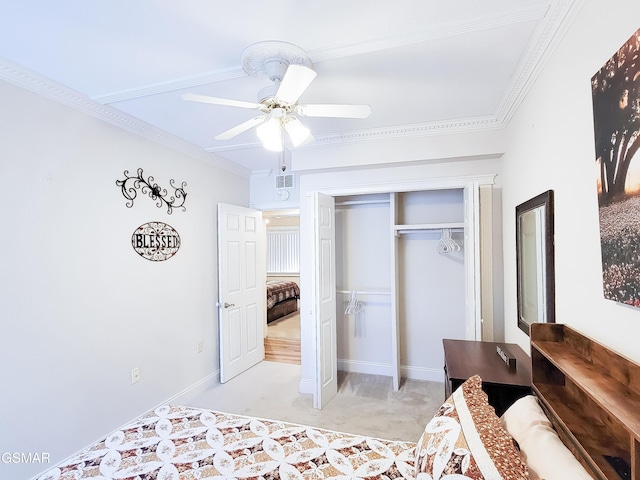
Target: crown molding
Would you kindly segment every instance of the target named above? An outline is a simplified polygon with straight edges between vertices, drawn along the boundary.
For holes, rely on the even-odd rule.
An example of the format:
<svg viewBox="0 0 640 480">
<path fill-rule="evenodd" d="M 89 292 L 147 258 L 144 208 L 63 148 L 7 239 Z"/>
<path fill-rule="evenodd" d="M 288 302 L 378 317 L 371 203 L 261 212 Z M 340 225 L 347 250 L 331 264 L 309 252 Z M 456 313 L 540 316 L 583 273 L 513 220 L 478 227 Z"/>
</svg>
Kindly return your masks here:
<svg viewBox="0 0 640 480">
<path fill-rule="evenodd" d="M 373 141 L 411 137 L 421 137 L 438 135 L 468 133 L 484 130 L 500 129 L 504 126 L 493 116 L 477 117 L 445 121 L 395 126 L 347 132 L 340 132 L 316 138 L 315 145 L 322 146 L 358 142 Z M 313 144 L 308 146 L 304 146 L 299 149 L 313 148 Z"/>
<path fill-rule="evenodd" d="M 314 136 L 314 142 L 296 148 L 296 150 L 304 150 L 318 148 L 325 146 L 402 138 L 409 137 L 422 137 L 438 135 L 467 133 L 490 130 L 500 129 L 505 126 L 493 116 L 486 117 L 476 117 L 464 119 L 458 119 L 446 121 L 394 126 L 345 132 L 339 132 L 331 134 Z M 262 147 L 261 143 L 257 141 L 245 143 L 204 148 L 205 150 L 213 153 Z"/>
<path fill-rule="evenodd" d="M 549 10 L 538 27 L 518 68 L 509 87 L 496 112 L 496 117 L 499 123 L 506 126 L 517 110 L 547 62 L 578 13 L 585 0 L 559 0 L 551 3 Z"/>
<path fill-rule="evenodd" d="M 95 102 L 83 94 L 60 84 L 48 78 L 30 71 L 21 66 L 0 57 L 0 79 L 70 107 L 76 110 L 116 126 L 154 142 L 161 144 L 181 153 L 185 154 L 232 173 L 246 177 L 250 176 L 250 170 L 246 168 L 204 150 L 200 147 L 124 113 L 112 107 Z"/>
<path fill-rule="evenodd" d="M 526 21 L 537 20 L 544 17 L 547 9 L 546 5 L 535 5 L 512 10 L 495 15 L 482 16 L 471 20 L 454 22 L 431 27 L 422 32 L 383 38 L 351 44 L 318 49 L 307 52 L 311 61 L 315 63 L 358 55 L 431 41 L 435 39 L 449 37 Z M 108 104 L 131 99 L 219 82 L 225 80 L 247 76 L 241 65 L 218 70 L 141 86 L 109 93 L 93 96 L 92 100 L 104 104 Z"/>
</svg>

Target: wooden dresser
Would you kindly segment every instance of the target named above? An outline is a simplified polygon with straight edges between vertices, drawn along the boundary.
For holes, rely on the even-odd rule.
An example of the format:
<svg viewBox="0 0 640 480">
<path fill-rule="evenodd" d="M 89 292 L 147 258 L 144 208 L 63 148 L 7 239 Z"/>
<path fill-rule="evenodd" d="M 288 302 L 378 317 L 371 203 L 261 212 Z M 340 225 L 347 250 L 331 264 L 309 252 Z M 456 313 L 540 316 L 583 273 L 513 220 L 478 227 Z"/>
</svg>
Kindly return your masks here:
<svg viewBox="0 0 640 480">
<path fill-rule="evenodd" d="M 483 390 L 487 393 L 489 402 L 494 408 L 499 416 L 516 400 L 531 393 L 531 359 L 517 344 L 445 339 L 443 340 L 445 363 L 445 397 L 448 398 L 454 390 L 470 377 L 477 374 L 483 379 Z M 497 351 L 498 346 L 516 359 L 516 368 L 511 368 L 502 360 Z"/>
</svg>

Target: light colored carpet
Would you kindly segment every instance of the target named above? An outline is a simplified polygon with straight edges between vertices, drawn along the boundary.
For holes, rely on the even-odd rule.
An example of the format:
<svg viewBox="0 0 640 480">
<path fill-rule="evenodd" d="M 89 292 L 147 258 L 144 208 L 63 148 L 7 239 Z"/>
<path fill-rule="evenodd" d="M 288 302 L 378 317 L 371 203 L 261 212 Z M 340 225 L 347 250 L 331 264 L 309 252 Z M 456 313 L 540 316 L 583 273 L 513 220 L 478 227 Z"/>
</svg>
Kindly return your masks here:
<svg viewBox="0 0 640 480">
<path fill-rule="evenodd" d="M 301 366 L 264 361 L 226 383 L 218 385 L 200 395 L 190 403 L 193 406 L 232 413 L 285 421 L 354 434 L 368 435 L 379 438 L 417 442 L 426 424 L 444 401 L 444 383 L 404 380 L 399 392 L 392 391 L 391 377 L 339 372 L 339 393 L 323 410 L 313 409 L 311 396 L 297 393 Z"/>
<path fill-rule="evenodd" d="M 295 312 L 272 322 L 267 325 L 267 336 L 270 338 L 283 338 L 287 339 L 300 340 L 300 316 L 299 312 Z"/>
</svg>

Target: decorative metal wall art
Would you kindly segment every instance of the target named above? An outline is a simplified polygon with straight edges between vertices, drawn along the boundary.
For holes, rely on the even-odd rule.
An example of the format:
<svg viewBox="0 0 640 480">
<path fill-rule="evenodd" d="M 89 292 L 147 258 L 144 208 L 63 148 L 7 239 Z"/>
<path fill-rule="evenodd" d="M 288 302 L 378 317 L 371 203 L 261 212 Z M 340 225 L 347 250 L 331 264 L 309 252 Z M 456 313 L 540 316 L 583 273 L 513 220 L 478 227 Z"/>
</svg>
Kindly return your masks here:
<svg viewBox="0 0 640 480">
<path fill-rule="evenodd" d="M 131 242 L 134 249 L 139 255 L 148 260 L 153 261 L 164 261 L 175 255 L 180 248 L 181 242 L 178 232 L 171 226 L 162 222 L 149 222 L 142 225 L 135 230 L 131 238 Z"/>
<path fill-rule="evenodd" d="M 172 178 L 169 185 L 174 189 L 173 195 L 168 196 L 167 190 L 154 183 L 154 178 L 150 175 L 146 180 L 143 176 L 143 168 L 137 169 L 137 176 L 130 176 L 128 170 L 124 170 L 125 179 L 116 181 L 116 185 L 120 187 L 123 195 L 127 200 L 126 207 L 131 208 L 137 195 L 138 188 L 142 194 L 147 194 L 152 200 L 157 201 L 156 205 L 160 208 L 165 204 L 167 207 L 167 213 L 171 214 L 174 208 L 180 208 L 184 211 L 186 211 L 185 203 L 187 194 L 184 190 L 186 186 L 186 182 L 182 182 L 180 187 L 176 187 Z"/>
</svg>

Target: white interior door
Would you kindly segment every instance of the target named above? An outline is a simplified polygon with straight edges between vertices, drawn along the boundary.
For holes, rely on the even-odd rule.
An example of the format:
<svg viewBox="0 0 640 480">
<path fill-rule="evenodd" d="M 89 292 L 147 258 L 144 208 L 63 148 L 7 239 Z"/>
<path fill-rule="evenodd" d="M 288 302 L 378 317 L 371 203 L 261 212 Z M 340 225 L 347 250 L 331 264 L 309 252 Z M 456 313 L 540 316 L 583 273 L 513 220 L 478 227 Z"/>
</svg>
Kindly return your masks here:
<svg viewBox="0 0 640 480">
<path fill-rule="evenodd" d="M 219 294 L 218 298 L 219 318 L 220 381 L 223 383 L 256 364 L 264 359 L 264 334 L 266 293 L 265 232 L 260 211 L 228 204 L 218 204 L 218 274 Z"/>
<path fill-rule="evenodd" d="M 334 198 L 315 192 L 314 197 L 314 207 L 315 219 L 314 224 L 315 256 L 313 281 L 314 281 L 313 291 L 315 307 L 316 341 L 316 360 L 317 370 L 316 374 L 317 384 L 314 399 L 314 407 L 322 409 L 337 393 L 337 350 L 336 327 L 336 284 L 335 261 L 335 217 Z"/>
</svg>

